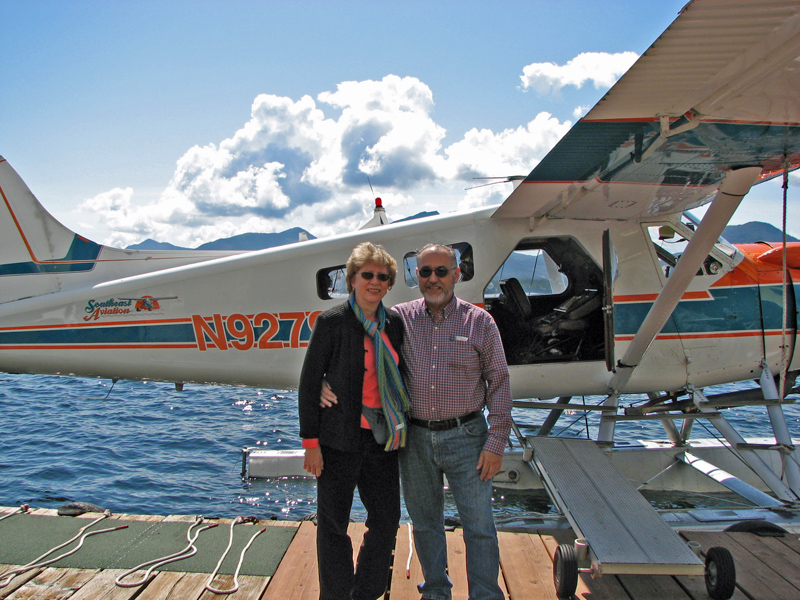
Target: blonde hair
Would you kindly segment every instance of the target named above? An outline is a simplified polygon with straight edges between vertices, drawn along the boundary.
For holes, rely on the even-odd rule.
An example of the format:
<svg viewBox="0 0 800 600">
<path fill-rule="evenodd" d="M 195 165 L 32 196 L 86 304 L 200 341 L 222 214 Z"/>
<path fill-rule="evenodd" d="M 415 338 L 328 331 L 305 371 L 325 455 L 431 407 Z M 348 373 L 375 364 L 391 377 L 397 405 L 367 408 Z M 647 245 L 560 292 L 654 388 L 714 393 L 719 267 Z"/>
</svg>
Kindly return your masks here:
<svg viewBox="0 0 800 600">
<path fill-rule="evenodd" d="M 370 242 L 363 242 L 354 248 L 346 264 L 346 281 L 348 293 L 352 293 L 353 289 L 352 280 L 353 276 L 368 262 L 373 262 L 379 265 L 386 267 L 390 278 L 389 285 L 393 286 L 396 280 L 397 268 L 397 262 L 382 246 L 373 244 Z"/>
</svg>

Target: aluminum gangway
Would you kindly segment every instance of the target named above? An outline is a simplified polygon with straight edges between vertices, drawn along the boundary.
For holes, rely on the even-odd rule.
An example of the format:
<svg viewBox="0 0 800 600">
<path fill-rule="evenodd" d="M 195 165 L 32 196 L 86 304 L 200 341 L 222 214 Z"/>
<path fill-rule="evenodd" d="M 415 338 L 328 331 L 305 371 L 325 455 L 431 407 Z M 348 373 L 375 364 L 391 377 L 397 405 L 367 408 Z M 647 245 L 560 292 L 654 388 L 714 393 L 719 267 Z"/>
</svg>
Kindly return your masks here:
<svg viewBox="0 0 800 600">
<path fill-rule="evenodd" d="M 531 464 L 538 473 L 551 498 L 565 516 L 578 538 L 574 546 L 559 546 L 554 557 L 554 580 L 559 597 L 571 597 L 576 588 L 579 572 L 591 573 L 594 578 L 606 574 L 679 575 L 705 575 L 709 594 L 714 598 L 729 598 L 735 589 L 735 569 L 731 554 L 724 548 L 707 549 L 705 564 L 700 558 L 660 516 L 650 504 L 619 472 L 594 441 L 582 439 L 528 436 L 525 440 L 526 447 L 532 451 Z M 579 562 L 588 561 L 590 567 L 580 568 Z"/>
</svg>

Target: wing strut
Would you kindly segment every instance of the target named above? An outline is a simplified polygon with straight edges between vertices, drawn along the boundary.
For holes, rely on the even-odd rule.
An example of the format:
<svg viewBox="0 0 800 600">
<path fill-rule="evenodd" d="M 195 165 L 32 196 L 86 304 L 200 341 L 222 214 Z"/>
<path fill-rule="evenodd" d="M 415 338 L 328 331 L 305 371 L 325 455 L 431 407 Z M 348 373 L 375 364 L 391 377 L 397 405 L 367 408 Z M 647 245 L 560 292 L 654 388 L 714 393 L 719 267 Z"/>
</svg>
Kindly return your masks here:
<svg viewBox="0 0 800 600">
<path fill-rule="evenodd" d="M 743 198 L 749 191 L 761 171 L 761 167 L 746 167 L 729 171 L 721 184 L 715 197 L 677 264 L 622 358 L 618 362 L 616 374 L 611 379 L 610 386 L 612 394 L 618 393 L 628 381 L 652 342 L 661 330 L 690 284 Z"/>
</svg>

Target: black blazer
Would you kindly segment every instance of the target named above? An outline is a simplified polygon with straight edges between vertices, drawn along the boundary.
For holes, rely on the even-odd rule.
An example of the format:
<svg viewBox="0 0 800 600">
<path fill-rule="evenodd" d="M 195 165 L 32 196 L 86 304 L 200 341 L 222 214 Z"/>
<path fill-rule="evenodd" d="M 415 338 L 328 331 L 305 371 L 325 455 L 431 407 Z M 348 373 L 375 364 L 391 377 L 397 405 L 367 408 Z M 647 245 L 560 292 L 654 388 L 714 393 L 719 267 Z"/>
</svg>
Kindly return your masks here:
<svg viewBox="0 0 800 600">
<path fill-rule="evenodd" d="M 321 445 L 331 447 L 344 452 L 356 452 L 359 448 L 360 438 L 364 368 L 364 328 L 354 313 L 348 301 L 320 314 L 314 326 L 301 372 L 298 396 L 299 404 L 300 437 L 305 439 L 318 438 Z M 394 349 L 399 355 L 404 337 L 403 321 L 398 313 L 387 308 L 385 330 Z M 339 402 L 330 408 L 320 408 L 320 394 L 323 379 L 327 380 Z M 401 361 L 401 372 L 406 368 Z"/>
</svg>

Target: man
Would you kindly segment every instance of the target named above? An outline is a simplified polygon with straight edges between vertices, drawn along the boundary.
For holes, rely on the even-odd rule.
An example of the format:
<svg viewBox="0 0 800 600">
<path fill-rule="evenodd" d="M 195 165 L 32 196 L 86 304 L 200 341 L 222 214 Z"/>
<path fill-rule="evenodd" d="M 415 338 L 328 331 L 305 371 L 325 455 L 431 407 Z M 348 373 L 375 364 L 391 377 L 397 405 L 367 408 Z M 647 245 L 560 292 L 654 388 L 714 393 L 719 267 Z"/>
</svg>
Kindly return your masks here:
<svg viewBox="0 0 800 600">
<path fill-rule="evenodd" d="M 423 298 L 394 306 L 404 319 L 406 338 L 402 350 L 409 373 L 407 386 L 411 402 L 411 417 L 406 448 L 400 454 L 401 480 L 406 507 L 414 525 L 415 545 L 425 580 L 418 587 L 424 600 L 450 600 L 452 584 L 446 574 L 447 554 L 444 520 L 444 475 L 454 497 L 464 532 L 470 600 L 502 600 L 504 596 L 498 585 L 499 551 L 492 511 L 492 478 L 500 470 L 511 424 L 511 397 L 508 370 L 498 330 L 492 318 L 486 311 L 456 297 L 453 290 L 460 276 L 455 250 L 447 246 L 429 243 L 417 255 L 417 276 Z M 488 426 L 483 414 L 484 407 L 488 407 Z"/>
</svg>

